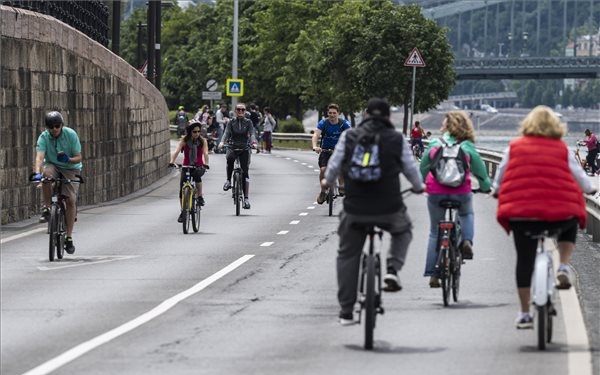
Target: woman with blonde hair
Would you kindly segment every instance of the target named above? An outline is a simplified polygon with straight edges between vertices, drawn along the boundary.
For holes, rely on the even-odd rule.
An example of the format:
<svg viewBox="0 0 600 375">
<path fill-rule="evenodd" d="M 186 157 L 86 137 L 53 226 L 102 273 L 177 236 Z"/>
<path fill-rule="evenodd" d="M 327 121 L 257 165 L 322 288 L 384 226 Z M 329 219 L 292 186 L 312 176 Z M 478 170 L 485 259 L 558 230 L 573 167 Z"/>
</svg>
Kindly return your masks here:
<svg viewBox="0 0 600 375">
<path fill-rule="evenodd" d="M 526 233 L 550 230 L 558 232 L 558 249 L 560 256 L 560 263 L 557 274 L 557 289 L 567 289 L 571 287 L 570 272 L 568 266 L 575 243 L 578 223 L 580 228 L 585 227 L 587 217 L 583 193 L 593 194 L 595 190 L 581 166 L 562 140 L 566 129 L 551 109 L 545 106 L 536 106 L 522 121 L 519 131 L 522 136 L 512 141 L 505 151 L 494 180 L 493 187 L 494 195 L 498 197 L 497 220 L 508 233 L 512 231 L 517 254 L 516 279 L 520 308 L 515 324 L 518 329 L 533 329 L 533 319 L 529 313 L 531 280 L 536 252 L 537 241 Z"/>
<path fill-rule="evenodd" d="M 461 203 L 458 213 L 462 230 L 462 238 L 461 249 L 464 259 L 473 259 L 472 249 L 474 233 L 474 215 L 472 201 L 471 174 L 479 181 L 479 187 L 481 191 L 486 192 L 490 190 L 491 182 L 484 164 L 474 145 L 475 136 L 472 122 L 465 111 L 449 111 L 444 117 L 441 127 L 442 137 L 431 141 L 420 162 L 420 170 L 426 185 L 426 191 L 428 195 L 428 208 L 430 220 L 430 229 L 427 250 L 427 256 L 424 276 L 430 276 L 429 286 L 433 288 L 440 288 L 440 281 L 435 269 L 437 256 L 436 249 L 438 234 L 438 222 L 444 218 L 445 209 L 440 206 L 441 201 L 449 199 L 456 200 Z M 464 181 L 458 187 L 451 187 L 438 182 L 431 171 L 433 158 L 436 152 L 445 143 L 450 146 L 459 143 L 461 149 L 466 156 L 467 166 Z"/>
</svg>

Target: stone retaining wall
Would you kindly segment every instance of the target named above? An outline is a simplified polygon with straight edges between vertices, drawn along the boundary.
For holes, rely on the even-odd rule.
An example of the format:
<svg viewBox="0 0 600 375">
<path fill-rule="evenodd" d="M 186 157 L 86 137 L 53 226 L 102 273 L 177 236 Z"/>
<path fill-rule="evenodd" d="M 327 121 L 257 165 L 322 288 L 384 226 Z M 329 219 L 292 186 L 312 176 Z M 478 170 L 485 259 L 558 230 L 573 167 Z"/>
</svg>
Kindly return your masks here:
<svg viewBox="0 0 600 375">
<path fill-rule="evenodd" d="M 78 131 L 82 145 L 83 167 L 82 173 L 86 182 L 80 187 L 79 205 L 87 205 L 100 203 L 127 195 L 166 175 L 170 148 L 169 139 L 168 108 L 162 94 L 128 63 L 101 45 L 69 26 L 49 16 L 12 7 L 0 6 L 0 207 L 2 224 L 26 219 L 39 213 L 41 200 L 40 191 L 26 180 L 33 169 L 37 137 L 44 128 L 44 116 L 47 111 L 57 109 L 63 113 L 67 125 Z"/>
</svg>

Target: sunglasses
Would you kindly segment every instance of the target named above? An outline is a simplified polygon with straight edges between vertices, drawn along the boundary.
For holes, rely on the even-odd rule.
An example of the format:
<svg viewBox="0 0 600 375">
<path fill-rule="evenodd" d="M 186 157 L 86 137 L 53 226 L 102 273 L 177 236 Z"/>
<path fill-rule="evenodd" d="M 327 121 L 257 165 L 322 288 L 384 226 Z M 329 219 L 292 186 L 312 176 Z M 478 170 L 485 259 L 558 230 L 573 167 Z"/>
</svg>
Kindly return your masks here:
<svg viewBox="0 0 600 375">
<path fill-rule="evenodd" d="M 63 125 L 61 124 L 55 124 L 53 125 L 47 126 L 48 129 L 57 129 L 61 127 Z"/>
<path fill-rule="evenodd" d="M 202 131 L 198 130 L 194 130 L 194 131 L 191 132 L 193 133 L 199 133 Z"/>
<path fill-rule="evenodd" d="M 236 108 L 236 111 L 241 112 L 243 112 L 247 110 L 244 108 Z"/>
</svg>

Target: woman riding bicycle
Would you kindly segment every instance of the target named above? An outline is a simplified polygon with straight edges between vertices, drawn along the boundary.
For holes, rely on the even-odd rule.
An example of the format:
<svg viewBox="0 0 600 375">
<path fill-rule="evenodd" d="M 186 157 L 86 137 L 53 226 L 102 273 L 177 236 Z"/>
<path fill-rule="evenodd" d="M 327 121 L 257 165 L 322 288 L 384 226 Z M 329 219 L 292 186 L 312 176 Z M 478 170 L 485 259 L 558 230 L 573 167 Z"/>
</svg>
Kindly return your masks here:
<svg viewBox="0 0 600 375">
<path fill-rule="evenodd" d="M 201 122 L 192 122 L 186 129 L 186 135 L 181 138 L 176 149 L 171 156 L 170 166 L 175 166 L 175 161 L 180 152 L 184 152 L 184 161 L 181 165 L 201 167 L 191 171 L 191 175 L 196 183 L 196 190 L 195 194 L 199 206 L 204 206 L 205 202 L 202 192 L 202 182 L 201 178 L 208 166 L 208 147 L 206 139 L 201 136 Z M 186 177 L 186 172 L 183 168 L 181 172 L 179 197 L 181 198 L 181 189 Z M 177 222 L 183 222 L 183 217 L 184 213 L 182 210 Z"/>
<path fill-rule="evenodd" d="M 227 175 L 227 179 L 222 189 L 226 191 L 231 188 L 231 179 L 233 172 L 235 159 L 239 158 L 244 180 L 245 182 L 243 186 L 244 202 L 243 209 L 250 209 L 249 194 L 249 171 L 250 153 L 249 146 L 255 149 L 257 143 L 253 124 L 251 120 L 245 117 L 246 107 L 243 103 L 236 104 L 235 112 L 236 118 L 227 123 L 223 137 L 219 145 L 219 149 L 223 148 L 224 144 L 230 145 L 226 153 L 227 165 L 226 171 Z"/>
<path fill-rule="evenodd" d="M 451 111 L 445 114 L 441 127 L 442 139 L 449 145 L 454 145 L 459 142 L 461 150 L 466 154 L 468 162 L 464 183 L 457 187 L 451 187 L 440 184 L 430 171 L 433 156 L 443 143 L 441 139 L 435 139 L 431 140 L 424 154 L 420 164 L 421 173 L 426 184 L 426 190 L 428 194 L 428 208 L 430 220 L 430 229 L 427 250 L 426 266 L 424 276 L 430 276 L 429 287 L 436 288 L 441 286 L 439 278 L 435 273 L 435 267 L 437 258 L 436 247 L 438 236 L 438 224 L 444 217 L 445 209 L 439 205 L 441 201 L 451 199 L 461 203 L 458 213 L 461 225 L 462 235 L 461 251 L 464 259 L 473 259 L 472 247 L 474 234 L 474 215 L 472 201 L 471 174 L 477 178 L 480 190 L 486 192 L 490 190 L 491 183 L 484 164 L 479 154 L 474 147 L 474 131 L 472 123 L 468 115 L 462 111 Z"/>
<path fill-rule="evenodd" d="M 568 265 L 575 244 L 577 224 L 584 229 L 587 216 L 582 191 L 592 195 L 595 190 L 581 166 L 575 159 L 567 146 L 561 139 L 567 130 L 550 107 L 538 106 L 529 113 L 521 123 L 520 129 L 521 137 L 512 141 L 506 150 L 496 174 L 493 186 L 494 195 L 498 196 L 497 220 L 508 233 L 512 230 L 517 254 L 516 278 L 520 305 L 520 310 L 515 323 L 518 328 L 533 328 L 533 320 L 529 313 L 530 289 L 537 244 L 537 240 L 529 236 L 527 232 L 537 229 L 558 229 L 558 249 L 560 256 L 560 263 L 557 274 L 558 283 L 556 288 L 567 289 L 571 286 L 570 273 Z"/>
</svg>

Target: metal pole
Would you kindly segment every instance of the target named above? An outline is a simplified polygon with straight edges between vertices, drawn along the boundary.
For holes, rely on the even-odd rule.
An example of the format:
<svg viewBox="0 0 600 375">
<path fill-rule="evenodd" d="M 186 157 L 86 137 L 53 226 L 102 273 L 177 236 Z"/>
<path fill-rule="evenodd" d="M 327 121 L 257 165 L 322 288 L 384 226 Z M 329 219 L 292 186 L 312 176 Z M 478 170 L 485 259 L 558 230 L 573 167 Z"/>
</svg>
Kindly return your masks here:
<svg viewBox="0 0 600 375">
<path fill-rule="evenodd" d="M 147 39 L 147 78 L 150 82 L 154 84 L 154 64 L 155 24 L 156 18 L 155 13 L 155 9 L 156 1 L 152 0 L 148 2 L 148 6 L 147 23 L 148 27 L 147 32 L 148 32 Z"/>
<path fill-rule="evenodd" d="M 143 63 L 142 62 L 142 28 L 144 25 L 140 22 L 138 22 L 137 28 L 138 32 L 137 37 L 137 64 L 136 69 L 141 69 Z"/>
<path fill-rule="evenodd" d="M 155 19 L 156 30 L 155 39 L 156 37 L 155 44 L 155 85 L 160 91 L 161 85 L 161 53 L 160 49 L 161 39 L 161 2 L 158 2 L 155 9 L 155 14 L 156 18 Z"/>
<path fill-rule="evenodd" d="M 121 10 L 121 2 L 122 1 L 118 0 L 113 2 L 112 23 L 112 41 L 111 45 L 112 49 L 112 52 L 119 56 L 120 52 L 120 32 Z"/>
<path fill-rule="evenodd" d="M 232 78 L 237 80 L 238 76 L 238 26 L 239 18 L 238 20 L 239 6 L 239 0 L 234 0 L 234 4 L 233 27 L 233 48 L 232 71 Z M 232 109 L 234 109 L 237 104 L 237 97 L 233 95 L 232 100 Z"/>
<path fill-rule="evenodd" d="M 409 129 L 412 129 L 413 121 L 414 104 L 415 98 L 415 90 L 416 72 L 416 68 L 417 67 L 413 66 L 412 83 L 411 105 L 409 121 Z M 405 136 L 408 134 L 404 134 Z"/>
</svg>

